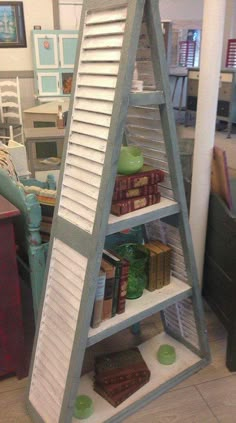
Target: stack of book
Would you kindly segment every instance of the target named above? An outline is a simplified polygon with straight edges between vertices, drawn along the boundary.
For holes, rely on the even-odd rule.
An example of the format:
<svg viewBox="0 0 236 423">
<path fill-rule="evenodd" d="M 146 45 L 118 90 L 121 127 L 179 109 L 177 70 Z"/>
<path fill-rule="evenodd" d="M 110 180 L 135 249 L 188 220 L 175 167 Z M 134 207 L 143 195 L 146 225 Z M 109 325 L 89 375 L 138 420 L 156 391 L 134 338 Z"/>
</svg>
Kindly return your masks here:
<svg viewBox="0 0 236 423">
<path fill-rule="evenodd" d="M 170 283 L 171 265 L 171 248 L 168 246 L 157 240 L 148 243 L 140 246 L 139 248 L 147 250 L 149 254 L 148 271 L 148 281 L 147 288 L 149 291 L 153 291 L 169 284 Z"/>
<path fill-rule="evenodd" d="M 158 187 L 158 183 L 164 180 L 164 172 L 147 165 L 144 165 L 140 172 L 132 175 L 117 175 L 116 177 L 111 209 L 112 214 L 119 216 L 160 202 L 160 193 Z"/>
<path fill-rule="evenodd" d="M 95 367 L 94 390 L 104 398 L 112 405 L 116 407 L 149 381 L 150 377 L 150 372 L 138 348 L 132 348 L 127 350 L 104 355 L 96 358 L 95 361 Z"/>
<path fill-rule="evenodd" d="M 129 261 L 121 257 L 115 252 L 108 250 L 104 250 L 101 265 L 100 273 L 97 282 L 97 286 L 93 311 L 91 323 L 91 327 L 95 328 L 99 326 L 101 322 L 125 311 L 127 289 L 129 268 Z"/>
<path fill-rule="evenodd" d="M 54 205 L 51 205 L 41 204 L 42 218 L 42 220 L 40 226 L 40 232 L 42 240 L 42 242 L 49 242 L 50 238 L 52 224 L 54 211 Z"/>
</svg>

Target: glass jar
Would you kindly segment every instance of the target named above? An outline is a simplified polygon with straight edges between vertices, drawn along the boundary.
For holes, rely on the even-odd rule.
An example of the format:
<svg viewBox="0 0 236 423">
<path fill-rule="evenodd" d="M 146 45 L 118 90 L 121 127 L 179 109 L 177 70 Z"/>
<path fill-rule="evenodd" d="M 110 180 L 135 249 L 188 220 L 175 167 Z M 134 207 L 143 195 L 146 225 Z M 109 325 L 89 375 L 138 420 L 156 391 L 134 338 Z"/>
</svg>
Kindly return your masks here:
<svg viewBox="0 0 236 423">
<path fill-rule="evenodd" d="M 120 245 L 115 248 L 115 250 L 121 257 L 126 259 L 129 261 L 130 265 L 128 278 L 127 295 L 127 299 L 135 299 L 141 297 L 146 286 L 147 280 L 147 274 L 148 252 L 139 249 L 139 244 L 129 243 L 127 244 Z"/>
</svg>

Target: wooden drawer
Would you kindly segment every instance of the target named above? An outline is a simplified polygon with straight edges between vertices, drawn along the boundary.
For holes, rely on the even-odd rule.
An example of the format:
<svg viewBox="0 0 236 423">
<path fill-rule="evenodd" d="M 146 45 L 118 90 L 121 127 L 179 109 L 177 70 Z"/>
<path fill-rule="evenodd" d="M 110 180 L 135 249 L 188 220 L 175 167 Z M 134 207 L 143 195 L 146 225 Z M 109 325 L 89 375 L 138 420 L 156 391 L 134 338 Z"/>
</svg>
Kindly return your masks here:
<svg viewBox="0 0 236 423">
<path fill-rule="evenodd" d="M 188 73 L 188 77 L 189 79 L 198 80 L 199 78 L 199 71 L 189 71 Z"/>
<path fill-rule="evenodd" d="M 226 101 L 230 101 L 231 100 L 232 90 L 232 84 L 228 82 L 222 82 L 222 83 L 219 89 L 219 93 L 218 97 L 219 101 L 222 100 Z"/>
<path fill-rule="evenodd" d="M 187 110 L 196 111 L 197 107 L 197 96 L 188 96 L 187 99 Z"/>
<path fill-rule="evenodd" d="M 229 115 L 230 103 L 226 101 L 218 101 L 217 110 L 217 116 L 228 117 Z"/>
<path fill-rule="evenodd" d="M 198 80 L 194 79 L 189 79 L 188 81 L 188 85 L 187 92 L 189 96 L 197 96 L 198 94 Z"/>
<path fill-rule="evenodd" d="M 220 80 L 221 82 L 225 82 L 232 83 L 233 79 L 233 73 L 226 72 L 222 72 L 220 75 Z"/>
</svg>

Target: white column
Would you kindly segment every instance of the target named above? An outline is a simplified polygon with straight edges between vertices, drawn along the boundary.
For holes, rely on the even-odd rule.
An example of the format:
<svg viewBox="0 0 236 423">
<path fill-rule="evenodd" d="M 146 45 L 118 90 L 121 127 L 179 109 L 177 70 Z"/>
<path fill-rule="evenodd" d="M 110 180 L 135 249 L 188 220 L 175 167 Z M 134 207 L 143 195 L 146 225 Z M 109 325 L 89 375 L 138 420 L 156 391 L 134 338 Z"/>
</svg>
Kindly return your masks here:
<svg viewBox="0 0 236 423">
<path fill-rule="evenodd" d="M 206 232 L 210 185 L 211 162 L 212 158 L 212 150 L 214 145 L 217 104 L 223 40 L 226 0 L 204 0 L 202 41 L 201 47 L 200 68 L 200 74 L 198 94 L 198 99 L 196 123 L 193 167 L 192 190 L 190 212 L 190 221 L 199 280 L 201 284 L 203 269 Z"/>
</svg>

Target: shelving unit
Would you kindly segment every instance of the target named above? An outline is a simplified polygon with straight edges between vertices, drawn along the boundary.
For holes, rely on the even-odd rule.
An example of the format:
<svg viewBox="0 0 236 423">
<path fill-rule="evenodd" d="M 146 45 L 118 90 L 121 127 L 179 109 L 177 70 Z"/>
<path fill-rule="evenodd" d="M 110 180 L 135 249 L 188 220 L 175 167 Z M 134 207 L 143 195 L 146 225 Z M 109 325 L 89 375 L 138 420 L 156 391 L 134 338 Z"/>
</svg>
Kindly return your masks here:
<svg viewBox="0 0 236 423">
<path fill-rule="evenodd" d="M 78 392 L 90 395 L 93 399 L 95 411 L 87 423 L 118 422 L 208 363 L 209 353 L 200 294 L 189 226 L 173 111 L 171 101 L 162 30 L 157 0 L 86 0 L 83 7 L 76 63 L 76 74 L 71 101 L 63 160 L 47 265 L 45 289 L 35 340 L 31 369 L 28 400 L 28 408 L 33 421 L 41 423 L 76 423 L 73 414 L 74 401 Z M 90 324 L 99 269 L 106 235 L 144 224 L 148 239 L 160 239 L 172 247 L 172 275 L 170 285 L 151 293 L 147 291 L 137 300 L 127 300 L 125 313 L 103 322 L 97 329 L 91 329 Z M 93 372 L 81 376 L 84 357 L 88 347 L 95 348 L 112 335 L 117 337 L 119 332 L 161 311 L 164 332 L 140 344 L 139 348 L 151 372 L 151 381 L 115 409 L 93 391 Z M 165 171 L 165 180 L 160 185 L 161 203 L 118 217 L 109 214 L 117 168 L 117 164 L 124 131 L 128 144 L 138 145 L 142 150 L 146 163 Z M 177 359 L 175 365 L 161 367 L 156 358 L 157 348 L 163 343 L 169 343 L 176 347 Z M 130 93 L 135 60 L 140 78 L 144 83 L 144 93 Z"/>
<path fill-rule="evenodd" d="M 227 138 L 230 138 L 231 134 L 232 124 L 236 122 L 236 70 L 233 68 L 229 68 L 227 69 L 222 69 L 220 74 L 219 87 L 217 109 L 217 114 L 216 118 L 220 121 L 227 122 Z M 188 69 L 187 101 L 186 114 L 186 122 L 188 124 L 189 114 L 195 114 L 197 110 L 198 91 L 199 79 L 199 69 L 196 68 Z"/>
</svg>

